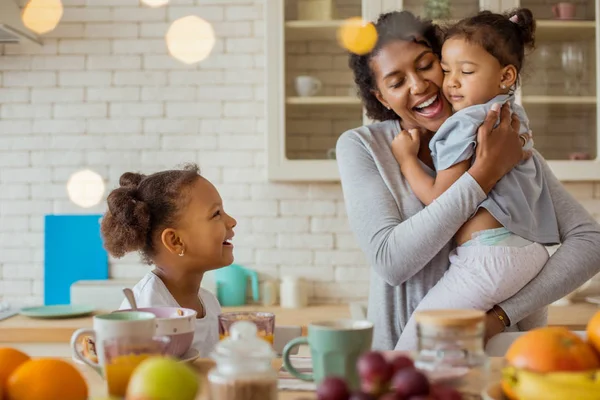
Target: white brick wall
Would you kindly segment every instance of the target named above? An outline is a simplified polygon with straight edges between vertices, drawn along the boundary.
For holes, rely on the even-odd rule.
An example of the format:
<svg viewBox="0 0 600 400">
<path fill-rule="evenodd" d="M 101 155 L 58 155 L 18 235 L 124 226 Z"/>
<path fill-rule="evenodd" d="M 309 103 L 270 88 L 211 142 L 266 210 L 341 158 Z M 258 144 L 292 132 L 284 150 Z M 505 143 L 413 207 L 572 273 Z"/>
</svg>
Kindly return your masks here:
<svg viewBox="0 0 600 400">
<path fill-rule="evenodd" d="M 70 174 L 87 167 L 103 175 L 109 188 L 115 187 L 122 172 L 136 170 L 148 173 L 189 161 L 199 162 L 206 176 L 217 185 L 230 212 L 237 217 L 236 259 L 266 276 L 299 275 L 311 279 L 311 297 L 316 301 L 337 301 L 367 297 L 368 267 L 350 232 L 339 185 L 315 183 L 267 183 L 265 176 L 264 54 L 263 9 L 261 0 L 173 0 L 167 9 L 149 9 L 137 6 L 139 0 L 62 0 L 66 7 L 62 24 L 45 38 L 45 47 L 8 45 L 0 46 L 0 242 L 0 299 L 40 304 L 43 294 L 43 215 L 50 213 L 95 213 L 105 211 L 104 203 L 90 209 L 81 209 L 68 201 L 65 186 Z M 170 59 L 163 38 L 171 20 L 192 13 L 211 21 L 219 37 L 213 54 L 204 62 L 190 67 Z M 134 254 L 118 261 L 111 260 L 110 273 L 115 278 L 138 278 L 148 270 Z M 570 184 L 566 185 L 595 215 L 600 215 L 600 184 Z M 301 49 L 318 63 L 335 68 L 345 68 L 345 62 L 336 56 L 322 56 L 332 44 L 314 43 Z M 347 128 L 342 109 L 328 123 L 327 134 L 338 134 Z M 352 1 L 338 0 L 339 10 L 346 17 L 353 13 Z M 310 122 L 299 120 L 299 133 L 316 129 Z"/>
</svg>

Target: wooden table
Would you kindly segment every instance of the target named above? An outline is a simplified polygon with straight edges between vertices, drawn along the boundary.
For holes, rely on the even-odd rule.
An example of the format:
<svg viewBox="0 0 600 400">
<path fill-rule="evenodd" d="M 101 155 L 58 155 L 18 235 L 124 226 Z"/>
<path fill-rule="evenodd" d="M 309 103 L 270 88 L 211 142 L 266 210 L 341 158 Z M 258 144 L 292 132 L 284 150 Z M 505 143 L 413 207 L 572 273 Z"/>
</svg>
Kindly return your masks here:
<svg viewBox="0 0 600 400">
<path fill-rule="evenodd" d="M 92 326 L 92 317 L 56 320 L 33 319 L 18 315 L 0 322 L 0 343 L 69 343 L 72 333 L 79 328 Z M 279 307 L 263 307 L 259 305 L 233 308 L 224 308 L 224 311 L 259 311 L 272 312 L 276 314 L 276 324 L 281 325 L 299 325 L 306 327 L 310 322 L 350 317 L 349 305 L 315 305 L 300 309 L 283 309 Z M 584 330 L 587 322 L 599 309 L 597 305 L 588 303 L 577 303 L 567 306 L 549 306 L 549 325 L 564 326 L 572 330 Z"/>
<path fill-rule="evenodd" d="M 75 364 L 82 373 L 88 384 L 90 392 L 90 398 L 106 396 L 106 385 L 104 380 L 94 371 L 88 367 Z M 208 384 L 206 378 L 209 370 L 214 366 L 214 361 L 207 359 L 198 359 L 192 365 L 197 369 L 199 378 L 201 381 L 203 390 L 196 399 L 198 400 L 208 400 L 207 389 Z M 278 400 L 309 400 L 316 399 L 315 392 L 297 391 L 279 391 Z M 501 376 L 500 372 L 501 364 L 501 358 L 491 358 L 490 382 L 500 381 Z M 475 382 L 474 376 L 467 376 L 461 382 L 456 385 L 459 390 L 468 391 L 474 393 L 476 391 L 472 382 Z M 281 366 L 281 359 L 274 361 L 273 366 L 277 371 Z M 70 359 L 66 361 L 72 362 Z"/>
</svg>

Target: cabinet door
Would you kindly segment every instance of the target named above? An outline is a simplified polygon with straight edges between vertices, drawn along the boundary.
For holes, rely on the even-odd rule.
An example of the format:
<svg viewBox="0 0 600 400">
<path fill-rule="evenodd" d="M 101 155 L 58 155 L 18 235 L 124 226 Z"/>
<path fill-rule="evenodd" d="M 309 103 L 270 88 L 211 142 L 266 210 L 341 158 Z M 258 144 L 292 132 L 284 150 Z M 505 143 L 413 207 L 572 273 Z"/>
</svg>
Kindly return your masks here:
<svg viewBox="0 0 600 400">
<path fill-rule="evenodd" d="M 547 160 L 572 160 L 568 164 L 564 162 L 557 164 L 563 167 L 558 173 L 565 179 L 581 179 L 580 174 L 574 172 L 584 165 L 597 170 L 596 166 L 585 160 L 595 160 L 597 156 L 597 102 L 596 98 L 597 86 L 597 26 L 596 22 L 597 2 L 593 0 L 579 0 L 557 4 L 553 1 L 521 0 L 519 6 L 528 8 L 532 11 L 537 22 L 536 37 L 536 48 L 530 55 L 526 56 L 520 93 L 522 103 L 528 113 L 536 147 Z"/>
</svg>

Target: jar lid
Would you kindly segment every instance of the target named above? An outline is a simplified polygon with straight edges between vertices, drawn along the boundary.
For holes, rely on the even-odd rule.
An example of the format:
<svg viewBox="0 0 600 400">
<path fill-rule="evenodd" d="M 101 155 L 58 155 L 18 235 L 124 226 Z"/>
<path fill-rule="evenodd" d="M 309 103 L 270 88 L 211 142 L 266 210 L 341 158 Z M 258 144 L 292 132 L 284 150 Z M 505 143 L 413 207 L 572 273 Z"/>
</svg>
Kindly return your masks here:
<svg viewBox="0 0 600 400">
<path fill-rule="evenodd" d="M 257 336 L 257 328 L 255 324 L 249 321 L 242 320 L 232 324 L 230 328 L 230 336 L 219 342 L 216 346 L 213 355 L 216 358 L 233 358 L 238 359 L 265 358 L 272 359 L 276 355 L 271 346 L 268 342 L 262 339 Z"/>
<path fill-rule="evenodd" d="M 415 319 L 417 323 L 425 325 L 448 326 L 470 326 L 479 323 L 484 322 L 485 314 L 483 311 L 476 310 L 456 309 L 441 309 L 439 310 L 432 310 L 420 311 L 415 313 Z"/>
</svg>

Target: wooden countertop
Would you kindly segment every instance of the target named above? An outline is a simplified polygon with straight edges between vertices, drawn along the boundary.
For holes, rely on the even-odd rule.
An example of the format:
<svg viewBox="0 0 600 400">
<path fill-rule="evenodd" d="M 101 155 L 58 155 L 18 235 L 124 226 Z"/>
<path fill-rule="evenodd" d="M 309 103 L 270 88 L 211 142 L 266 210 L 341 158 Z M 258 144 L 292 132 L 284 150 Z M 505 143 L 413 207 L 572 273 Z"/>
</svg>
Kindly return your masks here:
<svg viewBox="0 0 600 400">
<path fill-rule="evenodd" d="M 92 326 L 92 317 L 46 320 L 34 319 L 19 315 L 0 321 L 0 342 L 9 343 L 69 343 L 72 333 L 79 328 Z M 222 311 L 259 311 L 272 312 L 276 314 L 276 324 L 281 325 L 299 325 L 304 327 L 315 321 L 350 317 L 349 305 L 315 305 L 300 309 L 283 309 L 279 307 L 265 307 L 258 305 L 250 305 L 245 307 L 226 308 Z M 567 306 L 549 306 L 549 325 L 564 326 L 572 330 L 584 330 L 588 320 L 600 309 L 597 305 L 588 303 L 577 303 Z"/>
<path fill-rule="evenodd" d="M 105 396 L 107 395 L 105 382 L 95 371 L 88 367 L 75 364 L 77 368 L 81 371 L 88 384 L 90 398 Z M 201 385 L 202 392 L 198 395 L 197 400 L 206 400 L 209 398 L 207 393 L 208 385 L 206 377 L 210 369 L 214 366 L 214 362 L 209 359 L 199 359 L 192 364 L 198 372 L 199 378 L 203 384 Z M 316 395 L 314 392 L 298 391 L 289 391 L 279 390 L 278 400 L 309 400 L 316 399 Z M 467 375 L 456 385 L 459 390 L 474 393 L 479 391 L 475 389 L 474 383 L 479 383 L 476 375 L 471 376 Z M 501 375 L 500 371 L 502 363 L 502 358 L 491 358 L 491 364 L 489 382 L 496 382 L 501 379 Z M 277 371 L 281 366 L 281 359 L 273 361 L 273 366 Z M 72 362 L 70 359 L 66 361 Z"/>
</svg>

